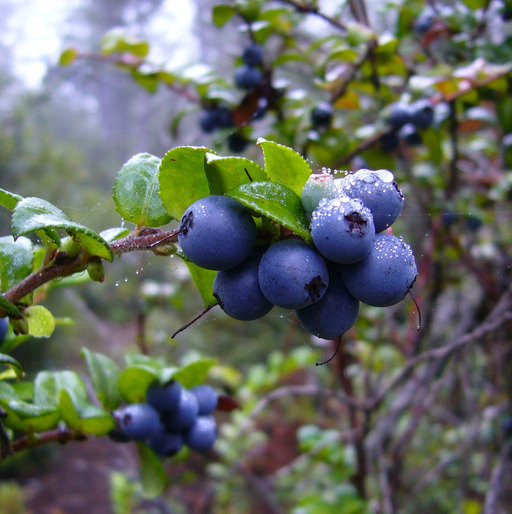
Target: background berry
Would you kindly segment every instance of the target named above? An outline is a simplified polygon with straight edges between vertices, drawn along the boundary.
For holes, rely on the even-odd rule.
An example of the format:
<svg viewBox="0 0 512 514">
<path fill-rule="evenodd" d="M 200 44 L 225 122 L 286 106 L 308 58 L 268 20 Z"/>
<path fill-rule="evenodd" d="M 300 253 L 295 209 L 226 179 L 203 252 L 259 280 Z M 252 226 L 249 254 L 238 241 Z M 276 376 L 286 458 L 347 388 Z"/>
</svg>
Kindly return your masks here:
<svg viewBox="0 0 512 514">
<path fill-rule="evenodd" d="M 242 54 L 242 58 L 245 64 L 252 67 L 261 66 L 263 62 L 263 49 L 259 44 L 253 43 L 245 48 Z"/>
<path fill-rule="evenodd" d="M 249 66 L 245 65 L 236 69 L 235 74 L 235 83 L 240 89 L 249 90 L 254 89 L 259 86 L 261 82 L 263 77 L 262 73 L 259 69 Z"/>
</svg>

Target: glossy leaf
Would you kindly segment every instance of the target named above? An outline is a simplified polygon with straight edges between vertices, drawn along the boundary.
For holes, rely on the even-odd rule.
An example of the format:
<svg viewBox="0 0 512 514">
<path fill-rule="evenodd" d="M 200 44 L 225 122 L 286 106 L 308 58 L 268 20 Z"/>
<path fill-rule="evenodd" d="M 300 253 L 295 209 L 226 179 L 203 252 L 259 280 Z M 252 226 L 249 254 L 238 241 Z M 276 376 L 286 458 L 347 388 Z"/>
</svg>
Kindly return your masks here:
<svg viewBox="0 0 512 514">
<path fill-rule="evenodd" d="M 113 254 L 108 243 L 95 232 L 79 223 L 73 222 L 58 208 L 45 200 L 33 197 L 29 197 L 22 200 L 17 204 L 12 216 L 12 233 L 15 238 L 33 232 L 50 229 L 62 229 L 68 232 L 89 254 L 98 256 L 112 262 L 113 258 Z"/>
<path fill-rule="evenodd" d="M 292 190 L 280 184 L 273 182 L 254 182 L 237 187 L 226 194 L 239 201 L 249 209 L 254 212 L 265 216 L 276 222 L 282 226 L 294 232 L 309 242 L 312 241 L 310 233 L 308 229 L 308 222 L 302 204 L 300 197 Z"/>
<path fill-rule="evenodd" d="M 0 406 L 7 412 L 7 417 L 2 422 L 6 427 L 23 432 L 38 432 L 50 430 L 56 427 L 61 417 L 60 409 L 49 407 L 43 407 L 23 401 L 15 400 L 6 400 L 0 399 Z"/>
<path fill-rule="evenodd" d="M 248 159 L 240 157 L 221 157 L 207 152 L 206 157 L 206 164 L 205 168 L 211 194 L 221 195 L 238 186 L 253 181 L 267 181 L 268 178 L 263 168 L 256 163 Z"/>
<path fill-rule="evenodd" d="M 146 392 L 150 384 L 158 378 L 158 373 L 154 370 L 146 366 L 140 365 L 126 368 L 119 376 L 118 381 L 118 389 L 123 399 L 129 403 L 145 402 Z"/>
<path fill-rule="evenodd" d="M 137 443 L 137 447 L 141 466 L 141 479 L 144 496 L 149 499 L 156 498 L 162 494 L 167 486 L 168 482 L 168 477 L 164 469 L 161 461 L 147 445 L 143 443 Z"/>
<path fill-rule="evenodd" d="M 205 305 L 214 305 L 217 301 L 212 295 L 213 288 L 213 284 L 217 271 L 209 270 L 202 268 L 187 260 L 184 260 L 188 268 Z"/>
<path fill-rule="evenodd" d="M 130 53 L 138 57 L 143 58 L 147 56 L 149 52 L 149 44 L 145 41 L 134 38 L 125 33 L 122 29 L 113 29 L 104 36 L 101 42 L 101 52 L 106 55 L 114 53 Z"/>
<path fill-rule="evenodd" d="M 78 50 L 77 52 L 76 48 L 71 47 L 64 50 L 61 54 L 59 60 L 59 65 L 65 67 L 72 65 L 75 61 L 78 55 Z"/>
<path fill-rule="evenodd" d="M 110 358 L 102 354 L 91 351 L 83 347 L 81 354 L 86 360 L 92 382 L 97 398 L 104 407 L 109 410 L 115 410 L 121 404 L 122 400 L 118 386 L 118 382 L 121 371 L 120 367 Z"/>
<path fill-rule="evenodd" d="M 10 210 L 14 210 L 18 202 L 23 199 L 23 197 L 0 188 L 0 205 Z"/>
<path fill-rule="evenodd" d="M 189 205 L 199 199 L 211 195 L 205 171 L 205 154 L 212 151 L 203 147 L 177 147 L 168 152 L 163 159 L 159 170 L 160 193 L 162 201 L 169 215 L 175 219 L 179 220 Z"/>
<path fill-rule="evenodd" d="M 100 236 L 108 242 L 111 242 L 118 239 L 122 238 L 126 236 L 130 233 L 129 229 L 122 227 L 114 227 L 100 232 Z"/>
<path fill-rule="evenodd" d="M 20 237 L 16 241 L 10 236 L 0 237 L 0 290 L 4 292 L 14 286 L 32 272 L 34 255 L 32 242 L 28 238 Z"/>
<path fill-rule="evenodd" d="M 291 148 L 261 138 L 256 142 L 262 148 L 265 162 L 265 172 L 272 181 L 283 185 L 295 192 L 300 197 L 303 188 L 312 171 L 306 160 L 299 154 Z"/>
<path fill-rule="evenodd" d="M 17 378 L 19 379 L 23 377 L 24 373 L 23 369 L 19 362 L 10 356 L 2 353 L 0 353 L 0 364 L 8 366 L 9 368 L 13 370 L 16 375 Z"/>
<path fill-rule="evenodd" d="M 215 365 L 216 361 L 213 359 L 200 359 L 182 367 L 174 373 L 173 378 L 177 380 L 184 388 L 191 388 L 203 383 L 205 380 L 211 367 Z"/>
<path fill-rule="evenodd" d="M 148 153 L 141 153 L 136 155 L 123 165 L 115 181 L 113 195 L 117 212 L 126 220 L 140 226 L 158 227 L 169 222 L 171 218 L 163 205 L 159 195 L 159 185 L 158 176 L 161 159 Z"/>
<path fill-rule="evenodd" d="M 463 3 L 469 8 L 473 10 L 476 10 L 481 8 L 485 8 L 488 4 L 488 0 L 462 0 Z"/>
<path fill-rule="evenodd" d="M 29 335 L 40 338 L 47 338 L 51 336 L 55 328 L 55 320 L 49 310 L 40 305 L 34 305 L 25 309 L 24 313 L 29 325 Z"/>
<path fill-rule="evenodd" d="M 0 309 L 1 309 L 7 313 L 10 317 L 14 318 L 18 318 L 20 317 L 20 313 L 17 307 L 13 303 L 9 301 L 2 295 L 0 295 Z"/>
<path fill-rule="evenodd" d="M 212 17 L 214 24 L 218 27 L 222 27 L 236 14 L 236 10 L 233 6 L 224 4 L 220 4 L 213 7 L 212 12 Z"/>
</svg>

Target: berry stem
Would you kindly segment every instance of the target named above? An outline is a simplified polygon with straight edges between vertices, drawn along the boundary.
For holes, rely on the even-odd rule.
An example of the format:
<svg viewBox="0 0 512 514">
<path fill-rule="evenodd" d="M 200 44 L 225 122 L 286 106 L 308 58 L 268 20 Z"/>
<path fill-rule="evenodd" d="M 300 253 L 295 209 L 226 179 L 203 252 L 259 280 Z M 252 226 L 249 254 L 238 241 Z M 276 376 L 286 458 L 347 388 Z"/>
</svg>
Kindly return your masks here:
<svg viewBox="0 0 512 514">
<path fill-rule="evenodd" d="M 213 304 L 208 306 L 198 315 L 193 319 L 184 325 L 176 331 L 171 335 L 171 338 L 174 338 L 175 336 L 183 331 L 201 318 L 214 307 L 220 304 L 217 302 Z"/>
</svg>

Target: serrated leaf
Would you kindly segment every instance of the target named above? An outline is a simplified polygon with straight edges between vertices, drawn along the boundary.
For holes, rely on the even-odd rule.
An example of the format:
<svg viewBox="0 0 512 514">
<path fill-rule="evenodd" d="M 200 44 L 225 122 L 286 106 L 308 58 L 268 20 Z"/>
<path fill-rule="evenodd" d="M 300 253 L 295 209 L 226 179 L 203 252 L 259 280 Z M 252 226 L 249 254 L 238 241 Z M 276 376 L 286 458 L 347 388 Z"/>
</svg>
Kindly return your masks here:
<svg viewBox="0 0 512 514">
<path fill-rule="evenodd" d="M 50 430 L 56 427 L 61 417 L 60 409 L 41 407 L 27 402 L 16 400 L 0 400 L 0 405 L 7 413 L 7 418 L 1 421 L 6 427 L 23 432 L 38 432 Z"/>
<path fill-rule="evenodd" d="M 78 55 L 76 48 L 68 48 L 61 53 L 59 60 L 59 65 L 65 67 L 69 66 L 74 63 Z"/>
<path fill-rule="evenodd" d="M 28 238 L 20 237 L 16 241 L 10 236 L 0 237 L 0 290 L 5 292 L 23 279 L 32 272 L 34 255 L 32 242 Z"/>
<path fill-rule="evenodd" d="M 169 151 L 164 157 L 160 166 L 159 177 L 161 199 L 169 215 L 178 220 L 182 217 L 185 210 L 194 202 L 199 199 L 211 195 L 205 171 L 205 157 L 207 152 L 214 153 L 205 147 L 178 147 Z"/>
<path fill-rule="evenodd" d="M 280 144 L 259 138 L 257 144 L 261 146 L 263 151 L 265 164 L 265 172 L 272 181 L 283 185 L 295 192 L 300 197 L 303 188 L 312 171 L 309 165 L 305 159 L 293 149 Z"/>
<path fill-rule="evenodd" d="M 213 7 L 212 12 L 212 17 L 214 24 L 218 27 L 222 27 L 236 14 L 236 10 L 233 6 L 224 4 L 220 4 Z"/>
<path fill-rule="evenodd" d="M 143 443 L 137 443 L 137 447 L 141 466 L 141 480 L 144 497 L 151 499 L 156 498 L 162 494 L 167 486 L 168 482 L 168 477 L 161 461 L 147 445 Z"/>
<path fill-rule="evenodd" d="M 23 199 L 23 197 L 0 188 L 0 205 L 10 210 L 14 210 L 18 202 Z"/>
<path fill-rule="evenodd" d="M 276 222 L 282 226 L 294 232 L 308 242 L 312 242 L 311 234 L 308 229 L 308 222 L 302 204 L 300 197 L 292 190 L 280 184 L 273 182 L 252 182 L 254 183 L 244 184 L 228 192 L 227 195 L 239 201 L 249 209 L 254 212 L 265 216 Z"/>
<path fill-rule="evenodd" d="M 147 389 L 152 382 L 158 379 L 158 372 L 146 366 L 140 365 L 129 367 L 119 374 L 118 383 L 118 389 L 123 399 L 129 403 L 137 403 L 145 401 Z"/>
<path fill-rule="evenodd" d="M 113 262 L 113 254 L 111 249 L 107 242 L 97 233 L 85 226 L 70 220 L 60 209 L 48 202 L 42 199 L 33 197 L 29 197 L 19 201 L 14 210 L 11 221 L 13 237 L 17 238 L 28 233 L 37 231 L 62 229 L 69 233 L 77 243 L 78 242 L 90 255 L 98 256 L 110 262 Z"/>
<path fill-rule="evenodd" d="M 217 301 L 213 295 L 213 283 L 217 273 L 217 271 L 209 270 L 202 268 L 187 260 L 185 262 L 200 294 L 204 303 L 206 306 L 215 304 Z"/>
<path fill-rule="evenodd" d="M 253 161 L 240 157 L 223 157 L 208 153 L 206 156 L 206 165 L 205 169 L 209 184 L 211 194 L 220 195 L 242 184 L 251 182 L 268 181 L 269 179 L 262 167 Z"/>
<path fill-rule="evenodd" d="M 168 223 L 171 219 L 160 199 L 158 173 L 162 160 L 155 156 L 147 153 L 141 153 L 136 155 L 124 164 L 117 176 L 114 187 L 113 194 L 117 212 L 126 220 L 140 226 L 146 226 L 157 227 Z"/>
<path fill-rule="evenodd" d="M 93 386 L 99 401 L 106 409 L 113 411 L 119 406 L 122 400 L 121 395 L 119 391 L 118 384 L 119 377 L 121 373 L 121 369 L 111 358 L 99 353 L 93 352 L 83 347 L 82 354 L 86 361 L 92 381 Z"/>
<path fill-rule="evenodd" d="M 185 388 L 189 389 L 203 383 L 205 380 L 211 367 L 216 364 L 216 360 L 212 359 L 200 359 L 182 367 L 174 373 L 173 378 L 179 382 Z"/>
<path fill-rule="evenodd" d="M 24 310 L 24 314 L 29 324 L 29 335 L 40 338 L 47 338 L 51 336 L 55 328 L 55 321 L 50 311 L 43 306 L 39 305 L 33 305 Z"/>
<path fill-rule="evenodd" d="M 18 361 L 8 355 L 0 353 L 0 364 L 6 365 L 7 366 L 14 371 L 15 374 L 18 379 L 22 378 L 24 374 L 23 368 L 22 367 Z"/>
</svg>

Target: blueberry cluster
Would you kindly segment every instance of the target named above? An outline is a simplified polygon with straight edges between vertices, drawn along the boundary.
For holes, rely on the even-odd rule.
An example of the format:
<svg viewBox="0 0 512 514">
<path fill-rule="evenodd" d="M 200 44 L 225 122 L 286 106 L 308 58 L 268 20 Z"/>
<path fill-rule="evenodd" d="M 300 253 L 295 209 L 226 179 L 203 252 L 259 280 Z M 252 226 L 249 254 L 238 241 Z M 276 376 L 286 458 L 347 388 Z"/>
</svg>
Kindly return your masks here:
<svg viewBox="0 0 512 514">
<path fill-rule="evenodd" d="M 420 131 L 426 129 L 432 125 L 434 118 L 434 110 L 430 101 L 426 99 L 421 99 L 410 104 L 399 102 L 392 105 L 388 116 L 386 122 L 391 127 L 391 131 L 386 133 L 381 140 L 382 146 L 385 151 L 393 151 L 398 147 L 400 139 L 410 146 L 417 146 L 423 143 Z"/>
<path fill-rule="evenodd" d="M 260 45 L 253 43 L 245 48 L 242 54 L 242 59 L 244 64 L 236 69 L 234 78 L 236 86 L 244 90 L 252 90 L 258 87 L 261 83 L 263 79 L 263 74 L 261 68 L 263 64 L 263 51 Z"/>
<path fill-rule="evenodd" d="M 138 441 L 146 442 L 155 453 L 164 457 L 172 456 L 178 453 L 184 445 L 195 451 L 204 452 L 211 449 L 217 437 L 217 428 L 215 420 L 212 414 L 218 404 L 218 395 L 210 386 L 202 384 L 187 390 L 178 382 L 174 380 L 165 385 L 155 382 L 148 389 L 145 403 L 134 403 L 116 411 L 114 415 L 119 429 L 111 432 L 110 437 L 117 442 Z"/>
<path fill-rule="evenodd" d="M 209 196 L 196 201 L 186 211 L 182 218 L 178 237 L 183 252 L 189 260 L 201 267 L 218 271 L 213 284 L 213 294 L 223 311 L 231 317 L 245 321 L 258 319 L 266 314 L 275 306 L 294 310 L 303 326 L 316 336 L 326 339 L 333 339 L 341 335 L 355 323 L 359 310 L 359 301 L 374 306 L 390 306 L 402 300 L 412 287 L 417 275 L 416 265 L 411 248 L 400 238 L 382 232 L 393 224 L 401 211 L 404 200 L 391 172 L 384 170 L 372 171 L 364 169 L 336 181 L 330 174 L 312 175 L 305 185 L 302 196 L 303 205 L 311 220 L 311 233 L 314 245 L 297 238 L 282 239 L 271 245 L 256 245 L 257 227 L 250 213 L 240 202 L 225 196 Z"/>
</svg>

